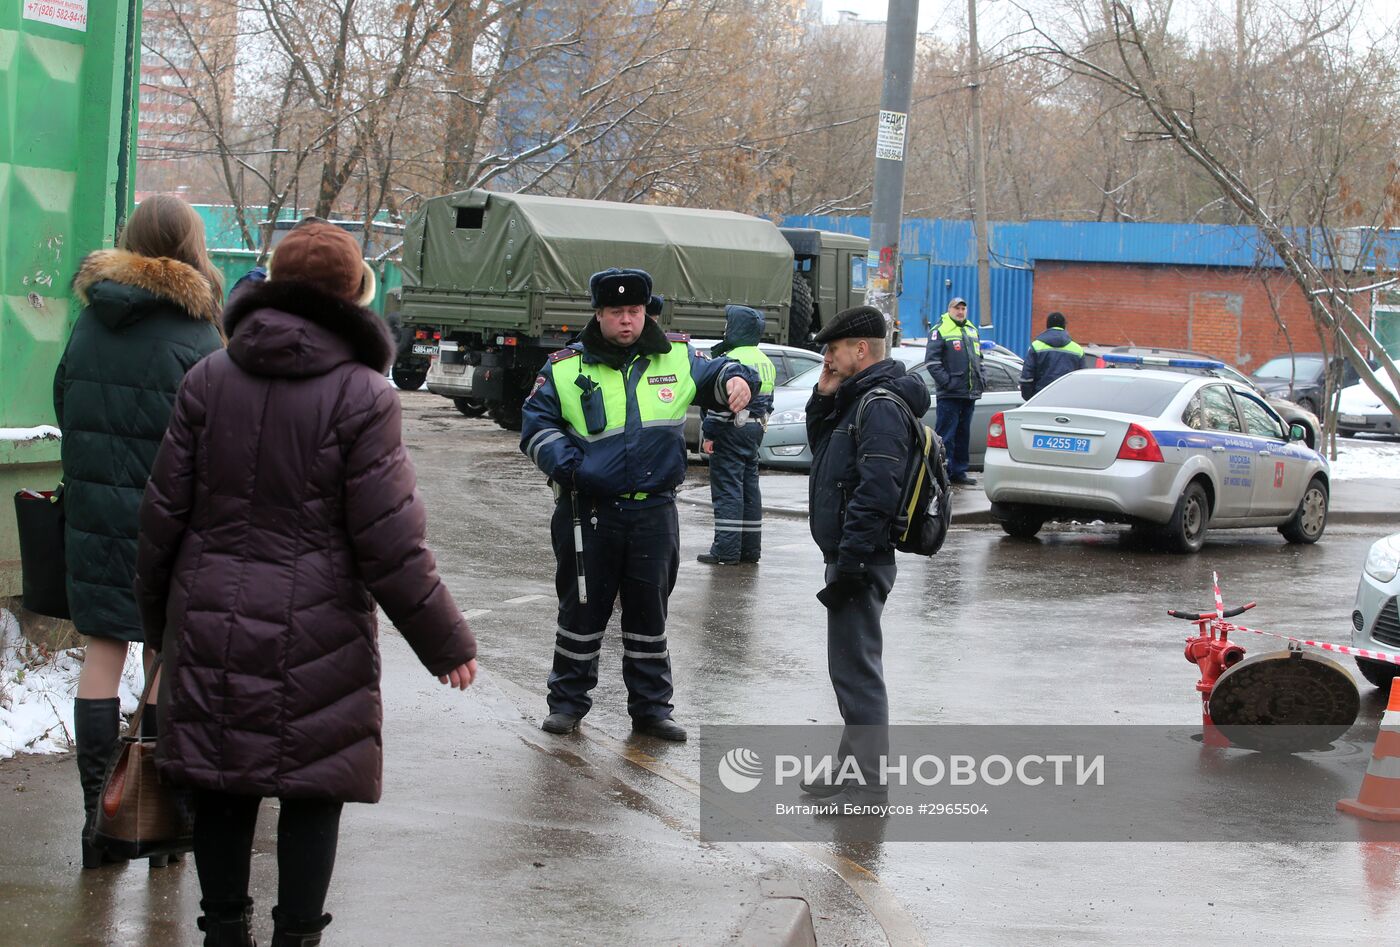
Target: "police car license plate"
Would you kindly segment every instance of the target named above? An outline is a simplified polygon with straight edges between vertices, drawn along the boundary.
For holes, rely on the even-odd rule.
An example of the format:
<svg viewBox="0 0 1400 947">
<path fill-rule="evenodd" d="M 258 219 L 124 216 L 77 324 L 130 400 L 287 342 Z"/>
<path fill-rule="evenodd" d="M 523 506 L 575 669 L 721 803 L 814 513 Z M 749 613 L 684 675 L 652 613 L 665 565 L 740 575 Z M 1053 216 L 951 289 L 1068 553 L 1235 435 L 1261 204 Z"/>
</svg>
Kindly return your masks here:
<svg viewBox="0 0 1400 947">
<path fill-rule="evenodd" d="M 412 347 L 412 354 L 417 355 L 427 355 L 429 356 L 436 355 L 438 351 L 436 345 L 429 343 L 415 343 Z"/>
<path fill-rule="evenodd" d="M 1076 453 L 1089 453 L 1091 446 L 1090 438 L 1041 434 L 1033 434 L 1031 448 Z"/>
</svg>

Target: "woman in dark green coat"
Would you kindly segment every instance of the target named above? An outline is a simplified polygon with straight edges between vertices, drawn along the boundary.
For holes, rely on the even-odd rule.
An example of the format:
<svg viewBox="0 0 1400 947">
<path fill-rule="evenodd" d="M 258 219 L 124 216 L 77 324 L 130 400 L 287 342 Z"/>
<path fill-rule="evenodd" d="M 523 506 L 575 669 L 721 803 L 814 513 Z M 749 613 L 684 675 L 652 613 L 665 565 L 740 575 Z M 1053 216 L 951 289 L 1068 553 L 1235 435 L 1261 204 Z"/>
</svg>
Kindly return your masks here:
<svg viewBox="0 0 1400 947">
<path fill-rule="evenodd" d="M 91 842 L 92 822 L 105 771 L 118 738 L 120 722 L 118 688 L 130 643 L 144 640 L 133 589 L 140 503 L 182 379 L 195 363 L 224 344 L 219 322 L 223 284 L 206 251 L 202 221 L 190 206 L 178 198 L 158 194 L 143 201 L 126 224 L 117 249 L 96 251 L 84 260 L 73 282 L 76 297 L 84 304 L 54 378 L 54 401 L 62 438 L 69 609 L 76 628 L 87 640 L 75 706 L 75 740 L 86 815 L 82 839 L 83 867 L 97 867 L 104 859 Z M 142 718 L 142 731 L 154 732 L 156 714 L 148 711 Z M 147 666 L 155 652 L 146 648 Z"/>
</svg>

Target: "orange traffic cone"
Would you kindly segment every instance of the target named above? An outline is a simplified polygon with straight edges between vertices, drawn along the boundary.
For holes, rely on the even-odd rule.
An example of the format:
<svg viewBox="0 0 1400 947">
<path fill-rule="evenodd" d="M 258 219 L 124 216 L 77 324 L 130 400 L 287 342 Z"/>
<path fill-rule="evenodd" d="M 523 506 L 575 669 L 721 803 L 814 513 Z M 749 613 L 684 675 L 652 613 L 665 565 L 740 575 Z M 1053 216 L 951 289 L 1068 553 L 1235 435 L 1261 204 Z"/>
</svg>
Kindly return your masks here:
<svg viewBox="0 0 1400 947">
<path fill-rule="evenodd" d="M 1339 811 L 1375 821 L 1400 822 L 1400 677 L 1395 677 L 1392 682 L 1387 708 L 1383 715 L 1373 754 L 1357 798 L 1338 801 L 1336 806 Z"/>
</svg>

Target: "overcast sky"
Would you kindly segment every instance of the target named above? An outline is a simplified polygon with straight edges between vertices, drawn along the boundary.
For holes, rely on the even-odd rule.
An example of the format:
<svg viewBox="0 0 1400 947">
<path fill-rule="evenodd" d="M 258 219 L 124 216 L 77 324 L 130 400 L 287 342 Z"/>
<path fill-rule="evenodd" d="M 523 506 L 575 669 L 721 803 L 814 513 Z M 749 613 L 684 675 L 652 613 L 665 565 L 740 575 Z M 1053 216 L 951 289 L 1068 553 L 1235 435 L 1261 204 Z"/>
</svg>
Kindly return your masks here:
<svg viewBox="0 0 1400 947">
<path fill-rule="evenodd" d="M 948 42 L 957 42 L 966 29 L 967 0 L 919 0 L 918 28 L 921 33 L 932 32 Z M 1364 46 L 1400 21 L 1400 0 L 1355 0 L 1360 13 L 1358 34 L 1353 41 Z M 984 48 L 1009 34 L 1020 17 L 1015 5 L 1005 0 L 978 0 L 978 22 Z M 1226 25 L 1232 24 L 1236 0 L 1180 0 L 1173 7 L 1173 23 L 1187 24 L 1206 18 L 1225 18 Z M 883 21 L 887 16 L 888 0 L 823 0 L 823 17 L 826 22 L 835 22 L 841 10 L 850 10 L 863 19 Z M 1057 9 L 1056 0 L 1016 0 L 1027 8 L 1048 11 Z M 1265 12 L 1281 0 L 1248 0 L 1248 8 Z M 1305 0 L 1283 1 L 1285 6 L 1301 5 Z"/>
</svg>

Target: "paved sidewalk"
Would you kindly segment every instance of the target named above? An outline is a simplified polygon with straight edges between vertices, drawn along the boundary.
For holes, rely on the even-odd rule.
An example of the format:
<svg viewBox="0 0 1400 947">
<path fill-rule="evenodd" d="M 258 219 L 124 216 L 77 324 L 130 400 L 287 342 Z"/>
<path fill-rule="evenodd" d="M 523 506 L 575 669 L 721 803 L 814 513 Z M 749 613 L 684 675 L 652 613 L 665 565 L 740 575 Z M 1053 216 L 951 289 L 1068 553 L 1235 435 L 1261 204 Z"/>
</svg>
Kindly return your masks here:
<svg viewBox="0 0 1400 947">
<path fill-rule="evenodd" d="M 649 739 L 607 734 L 592 723 L 565 739 L 542 734 L 531 714 L 544 702 L 484 668 L 478 682 L 464 694 L 440 686 L 417 665 L 404 639 L 386 629 L 382 637 L 385 707 L 385 786 L 381 804 L 346 806 L 327 910 L 335 917 L 325 941 L 335 945 L 634 943 L 667 944 L 802 943 L 802 927 L 811 932 L 807 901 L 816 906 L 818 936 L 830 943 L 876 943 L 880 930 L 854 894 L 827 868 L 788 846 L 707 845 L 695 838 L 699 799 L 629 760 L 665 759 L 683 750 Z M 198 886 L 193 861 L 153 871 L 142 861 L 83 872 L 77 862 L 82 811 L 73 755 L 19 756 L 0 763 L 0 869 L 1 942 L 34 945 L 184 945 L 197 942 Z M 275 801 L 264 804 L 255 840 L 252 879 L 258 941 L 267 944 L 275 894 Z"/>
<path fill-rule="evenodd" d="M 1336 524 L 1361 525 L 1400 525 L 1400 479 L 1334 480 L 1330 501 L 1329 522 Z M 760 480 L 765 514 L 806 518 L 808 514 L 808 480 L 804 473 L 761 471 Z M 961 525 L 991 524 L 990 504 L 980 486 L 954 488 L 953 523 Z M 709 486 L 705 482 L 682 489 L 677 498 L 684 502 L 706 506 L 711 506 Z"/>
</svg>

